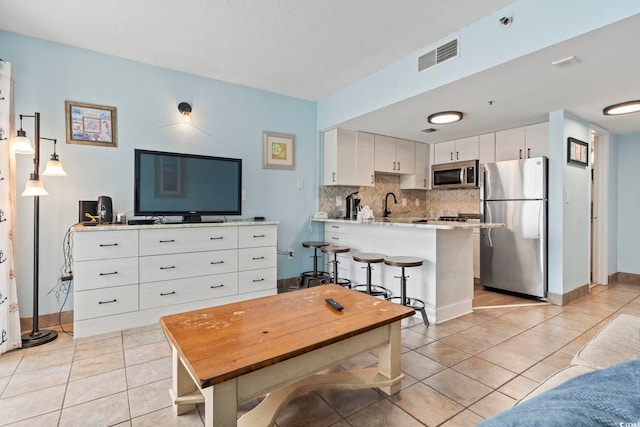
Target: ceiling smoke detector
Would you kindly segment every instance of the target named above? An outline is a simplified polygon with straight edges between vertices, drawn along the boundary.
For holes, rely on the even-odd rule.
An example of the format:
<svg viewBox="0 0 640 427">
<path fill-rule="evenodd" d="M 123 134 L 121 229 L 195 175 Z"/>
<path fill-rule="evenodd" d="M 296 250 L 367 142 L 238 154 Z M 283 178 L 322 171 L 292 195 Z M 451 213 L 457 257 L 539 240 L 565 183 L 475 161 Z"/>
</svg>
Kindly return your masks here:
<svg viewBox="0 0 640 427">
<path fill-rule="evenodd" d="M 435 132 L 439 130 L 438 129 L 432 128 L 425 128 L 427 129 L 423 129 L 422 132 L 429 133 Z"/>
<path fill-rule="evenodd" d="M 513 21 L 513 18 L 511 17 L 505 17 L 507 16 L 499 18 L 499 21 L 502 28 L 509 28 Z"/>
</svg>

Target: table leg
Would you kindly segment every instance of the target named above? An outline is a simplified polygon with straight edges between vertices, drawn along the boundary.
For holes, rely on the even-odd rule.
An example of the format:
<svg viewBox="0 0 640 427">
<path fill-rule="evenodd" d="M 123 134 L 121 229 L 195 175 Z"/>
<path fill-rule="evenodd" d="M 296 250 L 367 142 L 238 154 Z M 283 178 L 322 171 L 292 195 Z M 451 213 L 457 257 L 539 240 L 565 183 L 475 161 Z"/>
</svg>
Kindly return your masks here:
<svg viewBox="0 0 640 427">
<path fill-rule="evenodd" d="M 185 398 L 186 397 L 197 393 L 198 388 L 183 363 L 176 349 L 172 345 L 172 359 L 173 373 L 172 386 L 174 401 L 173 407 L 176 414 L 181 415 L 196 408 L 196 404 Z"/>
<path fill-rule="evenodd" d="M 397 321 L 389 325 L 389 339 L 388 343 L 381 347 L 378 354 L 378 372 L 382 375 L 388 378 L 395 378 L 401 374 L 401 322 Z M 399 392 L 401 388 L 401 383 L 399 382 L 391 386 L 379 387 L 379 389 L 388 395 L 392 395 Z"/>
<path fill-rule="evenodd" d="M 205 412 L 205 427 L 228 427 L 237 425 L 237 409 L 238 405 L 237 394 L 237 383 L 236 378 L 228 381 L 203 389 Z"/>
</svg>

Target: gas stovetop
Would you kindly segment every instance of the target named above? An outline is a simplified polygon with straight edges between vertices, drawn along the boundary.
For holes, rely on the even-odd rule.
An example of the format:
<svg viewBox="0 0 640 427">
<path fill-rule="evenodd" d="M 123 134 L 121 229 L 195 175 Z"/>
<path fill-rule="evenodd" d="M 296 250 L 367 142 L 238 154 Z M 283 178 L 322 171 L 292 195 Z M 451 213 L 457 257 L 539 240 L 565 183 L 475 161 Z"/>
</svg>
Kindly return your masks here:
<svg viewBox="0 0 640 427">
<path fill-rule="evenodd" d="M 456 216 L 442 216 L 437 219 L 440 221 L 463 222 L 479 222 L 480 217 L 479 214 L 460 214 Z"/>
</svg>

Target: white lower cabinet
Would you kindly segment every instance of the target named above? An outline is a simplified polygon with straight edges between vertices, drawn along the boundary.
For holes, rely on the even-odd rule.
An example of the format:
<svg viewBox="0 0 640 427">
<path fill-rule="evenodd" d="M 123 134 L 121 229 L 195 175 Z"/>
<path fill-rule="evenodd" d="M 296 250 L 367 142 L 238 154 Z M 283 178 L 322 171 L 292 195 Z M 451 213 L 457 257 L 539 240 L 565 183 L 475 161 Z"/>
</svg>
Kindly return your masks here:
<svg viewBox="0 0 640 427">
<path fill-rule="evenodd" d="M 277 222 L 221 224 L 131 226 L 75 227 L 73 235 L 74 243 L 74 337 L 78 338 L 155 323 L 161 316 L 269 295 L 277 294 L 277 264 L 276 260 Z"/>
</svg>

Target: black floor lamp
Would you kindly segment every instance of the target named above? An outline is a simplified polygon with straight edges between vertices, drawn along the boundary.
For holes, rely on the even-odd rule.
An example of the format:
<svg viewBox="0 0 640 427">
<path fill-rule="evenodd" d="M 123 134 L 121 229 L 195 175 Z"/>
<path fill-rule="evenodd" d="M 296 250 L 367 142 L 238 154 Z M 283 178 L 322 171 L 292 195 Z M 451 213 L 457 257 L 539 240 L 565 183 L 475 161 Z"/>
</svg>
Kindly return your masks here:
<svg viewBox="0 0 640 427">
<path fill-rule="evenodd" d="M 55 150 L 56 139 L 40 137 L 40 113 L 37 112 L 33 115 L 20 115 L 20 128 L 13 143 L 13 149 L 15 154 L 34 154 L 34 170 L 27 182 L 22 196 L 34 196 L 34 246 L 33 269 L 33 323 L 32 332 L 22 335 L 22 348 L 33 347 L 53 341 L 57 338 L 57 331 L 39 329 L 39 311 L 38 307 L 39 297 L 39 196 L 48 195 L 39 177 L 40 151 L 40 139 L 54 141 L 54 152 L 43 174 L 50 176 L 66 176 Z M 22 118 L 33 117 L 35 122 L 33 147 L 22 127 Z"/>
</svg>

